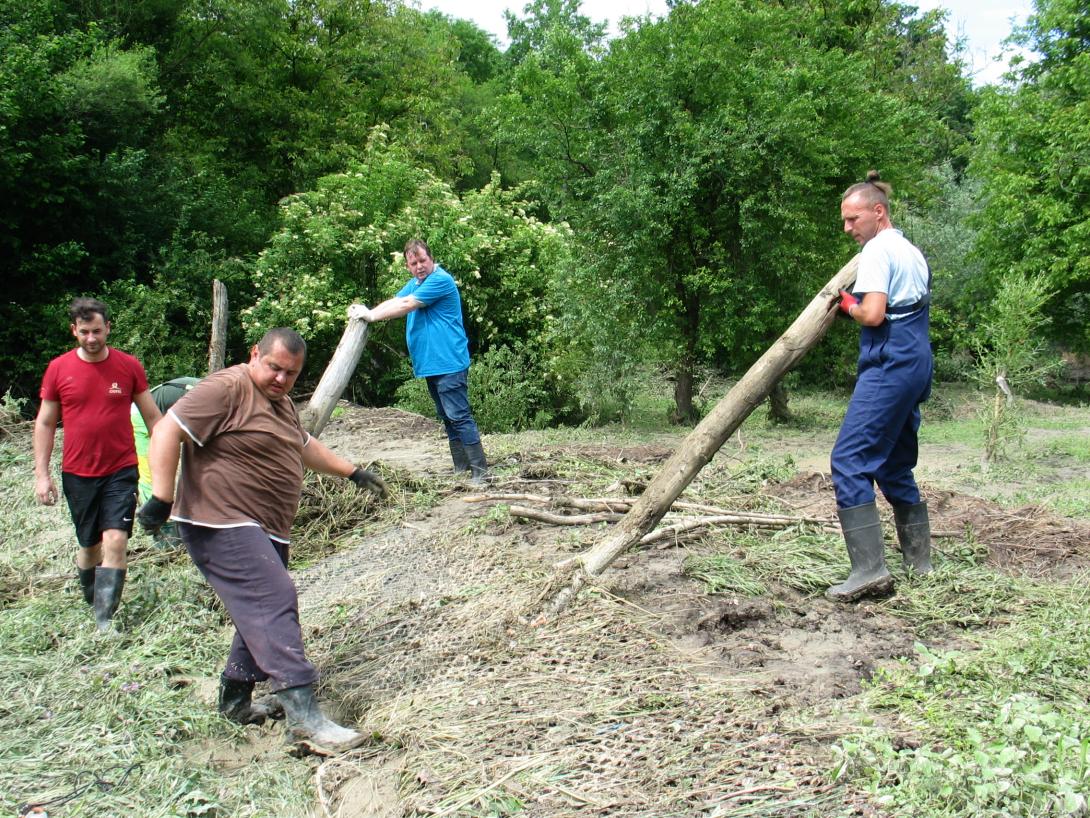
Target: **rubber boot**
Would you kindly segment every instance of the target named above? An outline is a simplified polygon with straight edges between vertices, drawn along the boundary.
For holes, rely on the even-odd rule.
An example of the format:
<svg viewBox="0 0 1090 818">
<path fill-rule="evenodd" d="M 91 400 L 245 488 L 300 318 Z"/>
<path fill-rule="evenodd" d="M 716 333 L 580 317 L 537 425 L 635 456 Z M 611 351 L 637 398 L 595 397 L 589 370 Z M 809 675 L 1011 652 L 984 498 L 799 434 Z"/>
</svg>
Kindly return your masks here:
<svg viewBox="0 0 1090 818">
<path fill-rule="evenodd" d="M 304 685 L 277 691 L 277 696 L 284 706 L 288 734 L 291 741 L 307 743 L 313 751 L 329 754 L 343 752 L 359 745 L 365 740 L 365 736 L 353 730 L 341 726 L 328 719 L 321 711 L 314 692 L 313 685 Z"/>
<path fill-rule="evenodd" d="M 450 451 L 452 457 L 454 474 L 458 476 L 465 472 L 470 471 L 470 463 L 464 445 L 458 440 L 448 439 Z"/>
<path fill-rule="evenodd" d="M 94 589 L 94 610 L 96 623 L 100 632 L 108 632 L 111 628 L 110 621 L 113 617 L 119 605 L 125 581 L 126 569 L 103 568 L 99 567 L 96 571 Z"/>
<path fill-rule="evenodd" d="M 491 476 L 488 471 L 488 467 L 487 460 L 482 445 L 479 441 L 474 444 L 465 444 L 464 447 L 469 463 L 471 474 L 470 483 L 475 486 L 482 487 L 486 486 L 491 480 Z"/>
<path fill-rule="evenodd" d="M 264 723 L 267 714 L 253 707 L 252 696 L 255 685 L 254 681 L 235 680 L 221 675 L 218 702 L 219 712 L 231 721 L 242 725 L 255 724 L 259 725 Z"/>
<path fill-rule="evenodd" d="M 849 602 L 867 596 L 888 594 L 893 585 L 893 580 L 886 567 L 881 525 L 876 503 L 872 501 L 866 504 L 838 510 L 839 517 L 851 564 L 850 576 L 842 583 L 831 587 L 826 591 L 826 597 L 832 601 Z"/>
<path fill-rule="evenodd" d="M 83 597 L 87 604 L 93 606 L 94 604 L 94 592 L 96 567 L 89 568 L 78 568 L 78 578 Z"/>
<path fill-rule="evenodd" d="M 905 568 L 921 575 L 931 572 L 932 566 L 930 558 L 931 548 L 929 517 L 926 501 L 910 505 L 893 507 L 897 536 L 901 549 Z"/>
</svg>

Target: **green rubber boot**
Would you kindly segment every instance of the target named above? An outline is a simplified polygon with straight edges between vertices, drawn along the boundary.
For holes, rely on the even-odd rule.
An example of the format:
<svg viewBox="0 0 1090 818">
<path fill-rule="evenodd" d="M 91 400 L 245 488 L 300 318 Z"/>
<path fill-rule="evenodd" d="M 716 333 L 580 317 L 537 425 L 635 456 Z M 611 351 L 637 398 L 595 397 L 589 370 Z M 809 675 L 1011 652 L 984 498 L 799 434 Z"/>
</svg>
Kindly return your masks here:
<svg viewBox="0 0 1090 818">
<path fill-rule="evenodd" d="M 481 442 L 476 442 L 478 443 L 465 445 L 464 448 L 468 458 L 471 474 L 470 483 L 475 486 L 485 488 L 491 480 L 491 476 L 488 470 L 487 460 Z"/>
<path fill-rule="evenodd" d="M 96 567 L 89 568 L 78 568 L 78 579 L 83 597 L 87 604 L 93 606 L 94 604 L 94 595 L 95 577 Z"/>
<path fill-rule="evenodd" d="M 456 440 L 448 439 L 449 446 L 453 464 L 454 475 L 459 476 L 471 469 L 470 462 L 464 446 L 460 440 Z"/>
<path fill-rule="evenodd" d="M 931 555 L 931 543 L 929 518 L 926 500 L 912 505 L 893 507 L 896 530 L 905 568 L 921 575 L 932 572 Z"/>
<path fill-rule="evenodd" d="M 877 596 L 886 595 L 892 590 L 893 580 L 885 564 L 881 525 L 876 503 L 872 501 L 866 504 L 837 510 L 851 563 L 851 573 L 844 582 L 829 588 L 826 592 L 827 599 L 840 602 L 851 602 L 866 596 Z"/>
<path fill-rule="evenodd" d="M 99 631 L 105 633 L 111 631 L 111 621 L 119 605 L 125 581 L 126 569 L 104 568 L 100 567 L 96 569 L 94 589 L 94 610 L 96 622 Z"/>
<path fill-rule="evenodd" d="M 322 713 L 314 692 L 313 685 L 304 685 L 277 691 L 276 695 L 283 704 L 288 734 L 292 741 L 306 743 L 313 751 L 325 754 L 333 754 L 346 751 L 360 745 L 367 738 L 358 732 L 341 726 L 330 720 Z"/>
</svg>

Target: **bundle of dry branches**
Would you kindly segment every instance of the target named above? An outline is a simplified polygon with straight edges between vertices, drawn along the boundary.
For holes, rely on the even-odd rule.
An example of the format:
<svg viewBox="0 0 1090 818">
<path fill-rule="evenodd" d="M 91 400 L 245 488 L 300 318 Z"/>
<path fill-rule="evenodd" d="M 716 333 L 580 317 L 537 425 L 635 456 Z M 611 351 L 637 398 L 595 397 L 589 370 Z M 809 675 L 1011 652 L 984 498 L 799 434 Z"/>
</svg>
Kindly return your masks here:
<svg viewBox="0 0 1090 818">
<path fill-rule="evenodd" d="M 706 528 L 713 526 L 735 526 L 751 528 L 780 529 L 809 525 L 831 533 L 839 533 L 839 526 L 830 518 L 772 514 L 730 510 L 704 504 L 675 501 L 671 507 L 671 512 L 683 512 L 684 516 L 672 518 L 667 525 L 651 532 L 641 538 L 640 545 L 647 545 L 660 542 L 674 543 L 690 536 L 701 536 Z M 587 512 L 578 514 L 541 510 L 521 505 L 510 505 L 509 512 L 511 516 L 556 525 L 588 525 L 604 522 L 618 522 L 629 511 L 635 500 L 627 498 L 585 498 L 528 494 L 489 493 L 467 497 L 466 502 L 527 503 L 552 509 L 574 509 Z"/>
</svg>

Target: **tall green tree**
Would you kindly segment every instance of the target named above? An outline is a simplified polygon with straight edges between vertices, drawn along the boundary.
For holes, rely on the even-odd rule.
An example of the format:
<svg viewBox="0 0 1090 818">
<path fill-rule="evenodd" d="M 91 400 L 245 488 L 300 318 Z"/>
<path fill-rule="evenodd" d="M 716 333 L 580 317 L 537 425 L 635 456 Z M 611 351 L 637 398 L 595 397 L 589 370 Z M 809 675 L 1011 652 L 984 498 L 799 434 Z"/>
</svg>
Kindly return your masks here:
<svg viewBox="0 0 1090 818">
<path fill-rule="evenodd" d="M 400 251 L 409 238 L 425 238 L 437 260 L 459 281 L 470 342 L 475 354 L 501 345 L 545 351 L 552 345 L 550 284 L 570 268 L 570 231 L 541 222 L 516 192 L 502 190 L 495 179 L 479 190 L 457 194 L 450 184 L 413 162 L 405 147 L 392 144 L 386 128 L 376 128 L 362 160 L 344 172 L 320 178 L 314 189 L 291 196 L 282 204 L 282 225 L 259 258 L 253 275 L 264 294 L 243 316 L 252 335 L 277 324 L 292 325 L 308 339 L 311 361 L 327 362 L 346 324 L 346 307 L 353 302 L 376 304 L 394 295 L 408 278 Z M 408 374 L 402 322 L 377 324 L 367 347 L 368 360 L 361 364 L 358 393 L 372 399 L 388 399 Z"/>
<path fill-rule="evenodd" d="M 1047 290 L 1053 293 L 1045 309 L 1050 316 L 1049 337 L 1063 346 L 1082 351 L 1090 350 L 1090 322 L 1086 321 L 1090 298 L 1090 25 L 1090 6 L 1083 0 L 1036 0 L 1035 11 L 1016 39 L 1039 54 L 1039 59 L 1014 67 L 1007 83 L 984 90 L 975 118 L 975 145 L 969 171 L 981 182 L 984 205 L 979 218 L 979 249 L 986 271 L 974 293 L 974 301 L 987 304 L 1009 275 L 1042 279 Z"/>
<path fill-rule="evenodd" d="M 156 185 L 165 173 L 153 150 L 163 103 L 153 53 L 147 48 L 128 48 L 96 27 L 72 28 L 64 5 L 52 0 L 0 1 L 0 254 L 5 274 L 5 297 L 0 302 L 0 347 L 6 351 L 1 388 L 31 393 L 45 363 L 39 351 L 64 345 L 67 322 L 56 304 L 67 293 L 92 289 L 104 278 L 147 265 L 171 230 L 171 219 Z"/>
<path fill-rule="evenodd" d="M 884 40 L 865 49 L 829 48 L 822 16 L 807 4 L 757 4 L 740 0 L 707 0 L 697 5 L 677 4 L 665 20 L 635 26 L 600 56 L 578 30 L 555 22 L 543 32 L 543 45 L 517 68 L 513 93 L 504 101 L 508 134 L 534 155 L 556 211 L 574 223 L 596 261 L 596 277 L 576 283 L 589 297 L 637 305 L 644 337 L 675 375 L 675 420 L 692 419 L 694 379 L 699 362 L 719 359 L 732 369 L 745 368 L 778 334 L 827 274 L 831 259 L 847 254 L 837 248 L 836 195 L 869 167 L 893 168 L 892 179 L 909 189 L 944 143 L 945 126 L 929 107 L 901 91 L 896 77 L 887 76 L 884 48 L 900 40 L 897 28 L 882 29 Z"/>
</svg>

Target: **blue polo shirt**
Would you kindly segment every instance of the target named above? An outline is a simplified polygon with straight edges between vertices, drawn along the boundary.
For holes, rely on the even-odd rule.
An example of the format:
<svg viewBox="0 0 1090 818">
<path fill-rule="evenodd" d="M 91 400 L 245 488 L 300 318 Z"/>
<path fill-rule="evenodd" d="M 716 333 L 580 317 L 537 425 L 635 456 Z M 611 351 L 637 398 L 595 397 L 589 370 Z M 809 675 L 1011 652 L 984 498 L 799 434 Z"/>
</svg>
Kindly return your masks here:
<svg viewBox="0 0 1090 818">
<path fill-rule="evenodd" d="M 416 378 L 455 373 L 467 369 L 470 364 L 468 341 L 463 325 L 460 295 L 456 283 L 450 274 L 437 265 L 422 283 L 414 277 L 397 293 L 398 297 L 412 296 L 424 305 L 406 316 L 406 340 Z"/>
</svg>

